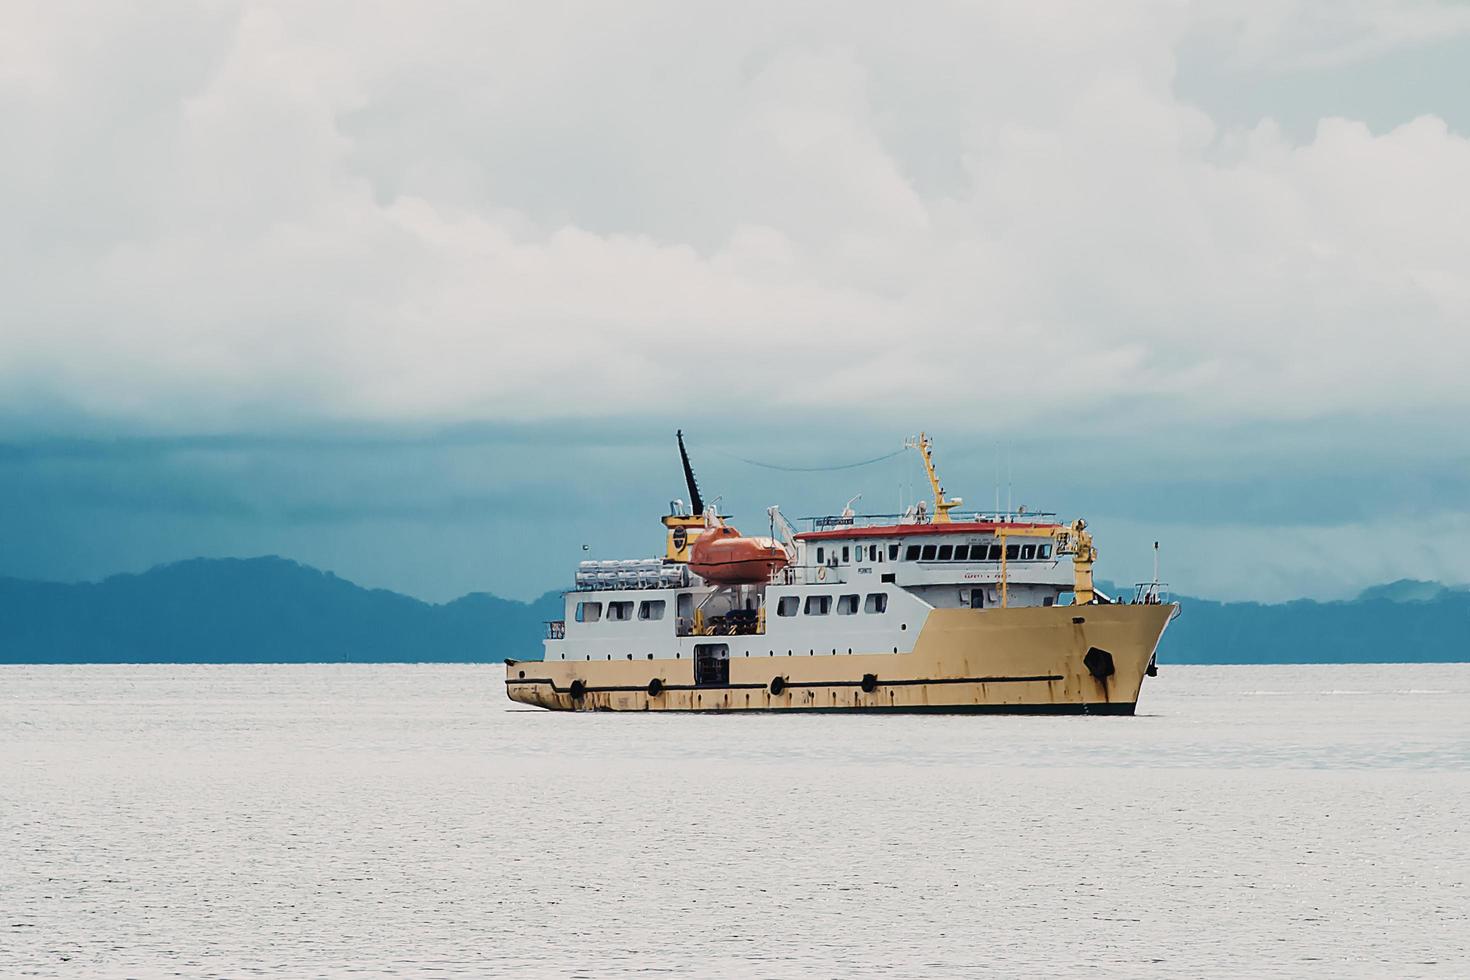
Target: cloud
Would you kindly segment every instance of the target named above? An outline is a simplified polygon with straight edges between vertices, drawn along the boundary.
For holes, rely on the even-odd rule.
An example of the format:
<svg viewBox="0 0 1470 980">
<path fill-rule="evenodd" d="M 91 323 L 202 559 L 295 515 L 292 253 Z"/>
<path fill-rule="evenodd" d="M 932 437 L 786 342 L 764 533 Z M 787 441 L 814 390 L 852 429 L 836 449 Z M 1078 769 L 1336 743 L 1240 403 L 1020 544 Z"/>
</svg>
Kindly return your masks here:
<svg viewBox="0 0 1470 980">
<path fill-rule="evenodd" d="M 1175 4 L 934 8 L 899 18 L 886 6 L 763 6 L 733 11 L 662 2 L 622 9 L 238 3 L 120 8 L 79 19 L 63 4 L 10 6 L 0 122 L 14 138 L 0 168 L 6 212 L 0 371 L 12 426 L 41 406 L 145 429 L 227 431 L 267 423 L 605 416 L 668 396 L 767 410 L 871 410 L 874 394 L 922 413 L 995 409 L 1010 423 L 1109 413 L 1142 399 L 1171 416 L 1270 419 L 1410 408 L 1464 411 L 1470 316 L 1470 142 L 1431 116 L 1376 133 L 1348 119 L 1323 119 L 1309 141 L 1289 140 L 1270 119 L 1226 128 L 1173 92 L 1176 46 L 1206 30 L 1232 55 L 1288 63 L 1322 6 L 1230 16 Z M 1454 10 L 1415 5 L 1411 31 L 1377 7 L 1353 17 L 1344 45 L 1401 44 L 1462 29 Z"/>
<path fill-rule="evenodd" d="M 1195 592 L 1236 595 L 1334 594 L 1398 573 L 1470 577 L 1453 548 L 1470 453 L 1459 421 L 1470 407 L 1470 144 L 1450 86 L 1356 84 L 1470 38 L 1464 6 L 1426 3 L 939 4 L 901 12 L 881 4 L 388 5 L 216 0 L 105 6 L 23 0 L 0 6 L 0 291 L 0 466 L 8 467 L 9 570 L 87 576 L 198 553 L 282 552 L 438 598 L 485 585 L 518 594 L 556 583 L 583 540 L 643 551 L 645 527 L 620 524 L 679 490 L 666 469 L 668 430 L 683 423 L 710 449 L 798 464 L 876 456 L 911 426 L 938 427 L 947 480 L 977 502 L 988 495 L 997 445 L 1012 444 L 1039 504 L 1089 515 L 1121 564 L 1147 569 L 1134 544 L 1164 535 Z M 748 514 L 780 498 L 794 514 L 838 504 L 860 488 L 887 502 L 897 480 L 863 473 L 782 483 L 701 457 L 702 472 Z M 527 528 L 558 518 L 547 484 L 575 489 L 576 520 L 540 543 Z M 509 571 L 498 556 L 508 542 L 534 556 Z"/>
</svg>

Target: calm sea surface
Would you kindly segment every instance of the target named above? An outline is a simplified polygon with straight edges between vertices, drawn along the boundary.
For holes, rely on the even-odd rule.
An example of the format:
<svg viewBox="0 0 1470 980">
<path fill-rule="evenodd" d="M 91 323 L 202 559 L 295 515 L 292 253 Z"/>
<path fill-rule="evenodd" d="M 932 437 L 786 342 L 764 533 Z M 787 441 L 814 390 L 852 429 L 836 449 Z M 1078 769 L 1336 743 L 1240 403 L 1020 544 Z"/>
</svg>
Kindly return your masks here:
<svg viewBox="0 0 1470 980">
<path fill-rule="evenodd" d="M 505 699 L 499 666 L 265 666 L 0 667 L 0 975 L 551 975 L 912 976 L 917 975 L 1470 976 L 1470 666 L 1168 667 L 1147 685 L 1137 718 L 570 715 L 518 709 Z"/>
</svg>

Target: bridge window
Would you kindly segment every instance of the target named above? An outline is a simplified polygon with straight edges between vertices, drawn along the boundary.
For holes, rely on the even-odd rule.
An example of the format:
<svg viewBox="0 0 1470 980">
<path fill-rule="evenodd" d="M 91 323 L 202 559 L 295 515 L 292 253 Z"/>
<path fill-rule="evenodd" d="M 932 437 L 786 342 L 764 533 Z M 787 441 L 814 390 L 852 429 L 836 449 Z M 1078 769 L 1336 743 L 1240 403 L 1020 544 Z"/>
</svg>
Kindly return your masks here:
<svg viewBox="0 0 1470 980">
<path fill-rule="evenodd" d="M 959 545 L 954 548 L 953 558 L 957 561 L 964 561 L 968 560 L 969 554 L 969 545 Z"/>
<path fill-rule="evenodd" d="M 866 595 L 864 605 L 864 612 L 870 614 L 880 614 L 886 612 L 887 600 L 887 595 L 883 593 L 871 593 Z"/>
<path fill-rule="evenodd" d="M 1016 560 L 1019 555 L 1019 545 L 1013 544 L 1005 545 L 1005 556 L 1007 560 Z"/>
<path fill-rule="evenodd" d="M 855 559 L 857 563 L 862 563 L 864 559 L 864 546 L 858 545 L 855 549 Z"/>
<path fill-rule="evenodd" d="M 1035 558 L 1035 544 L 1027 544 L 1022 546 L 1021 557 L 1024 560 L 1030 560 Z"/>
<path fill-rule="evenodd" d="M 579 602 L 576 610 L 575 621 L 579 622 L 594 623 L 600 621 L 602 610 L 602 602 Z"/>
<path fill-rule="evenodd" d="M 831 606 L 831 595 L 814 595 L 807 597 L 805 604 L 805 615 L 825 615 L 829 614 Z"/>
<path fill-rule="evenodd" d="M 1047 560 L 1051 558 L 1052 549 L 1052 545 L 1048 544 L 1042 544 L 1038 546 L 1038 559 Z"/>
<path fill-rule="evenodd" d="M 627 621 L 632 619 L 633 611 L 633 601 L 616 601 L 608 603 L 607 614 L 608 621 Z"/>
<path fill-rule="evenodd" d="M 819 565 L 824 563 L 824 548 L 820 546 L 816 550 L 816 563 Z"/>
<path fill-rule="evenodd" d="M 677 596 L 677 613 L 678 617 L 687 620 L 693 617 L 693 596 L 689 593 L 682 593 Z"/>
<path fill-rule="evenodd" d="M 900 545 L 896 544 L 890 544 L 888 550 L 888 559 L 891 561 L 897 561 L 899 558 Z"/>
<path fill-rule="evenodd" d="M 942 561 L 947 561 L 952 560 L 954 550 L 952 545 L 945 544 L 938 547 L 937 560 Z"/>
<path fill-rule="evenodd" d="M 904 560 L 909 561 L 913 561 L 918 560 L 920 553 L 920 547 L 917 545 L 909 545 L 906 550 Z"/>
<path fill-rule="evenodd" d="M 639 620 L 661 620 L 664 616 L 666 604 L 664 600 L 645 600 L 640 603 L 638 616 Z"/>
<path fill-rule="evenodd" d="M 921 561 L 933 561 L 935 557 L 937 546 L 933 544 L 922 546 L 921 557 Z"/>
<path fill-rule="evenodd" d="M 781 617 L 792 617 L 798 614 L 800 603 L 800 599 L 796 596 L 784 596 L 779 599 L 777 607 L 777 614 Z"/>
<path fill-rule="evenodd" d="M 989 547 L 989 560 L 994 561 L 1000 560 L 1001 554 L 1001 546 L 998 544 L 991 544 Z"/>
<path fill-rule="evenodd" d="M 848 594 L 839 596 L 837 606 L 837 615 L 852 615 L 858 612 L 858 608 L 859 596 L 855 594 Z"/>
<path fill-rule="evenodd" d="M 841 561 L 845 564 L 849 563 L 850 557 L 850 550 L 848 546 L 842 546 Z"/>
</svg>

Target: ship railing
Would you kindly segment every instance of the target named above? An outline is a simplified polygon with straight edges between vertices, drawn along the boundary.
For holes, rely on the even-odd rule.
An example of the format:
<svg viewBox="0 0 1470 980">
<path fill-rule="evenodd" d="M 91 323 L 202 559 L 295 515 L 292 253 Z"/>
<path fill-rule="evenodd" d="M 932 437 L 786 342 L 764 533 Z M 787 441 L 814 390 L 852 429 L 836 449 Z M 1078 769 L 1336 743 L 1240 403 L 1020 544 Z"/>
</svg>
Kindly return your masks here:
<svg viewBox="0 0 1470 980">
<path fill-rule="evenodd" d="M 932 523 L 932 517 L 925 515 L 917 521 L 912 513 L 904 514 L 866 514 L 814 516 L 798 518 L 799 522 L 805 522 L 807 531 L 826 531 L 879 526 L 910 525 L 917 523 Z M 955 522 L 1009 523 L 1028 524 L 1040 523 L 1045 524 L 1055 523 L 1058 515 L 1054 512 L 1017 510 L 1013 511 L 953 511 L 950 518 Z"/>
<path fill-rule="evenodd" d="M 545 622 L 547 630 L 546 639 L 559 640 L 565 638 L 565 620 L 553 620 Z"/>
<path fill-rule="evenodd" d="M 1154 582 L 1136 583 L 1132 603 L 1153 605 L 1166 604 L 1170 601 L 1171 594 L 1168 583 Z"/>
<path fill-rule="evenodd" d="M 728 615 L 711 617 L 702 623 L 698 623 L 687 617 L 678 617 L 675 624 L 676 635 L 681 637 L 694 636 L 732 636 L 763 635 L 765 631 L 763 620 L 754 611 L 734 610 Z"/>
<path fill-rule="evenodd" d="M 774 585 L 792 585 L 797 583 L 797 568 L 791 565 L 787 565 L 777 569 L 772 570 L 767 584 Z"/>
</svg>

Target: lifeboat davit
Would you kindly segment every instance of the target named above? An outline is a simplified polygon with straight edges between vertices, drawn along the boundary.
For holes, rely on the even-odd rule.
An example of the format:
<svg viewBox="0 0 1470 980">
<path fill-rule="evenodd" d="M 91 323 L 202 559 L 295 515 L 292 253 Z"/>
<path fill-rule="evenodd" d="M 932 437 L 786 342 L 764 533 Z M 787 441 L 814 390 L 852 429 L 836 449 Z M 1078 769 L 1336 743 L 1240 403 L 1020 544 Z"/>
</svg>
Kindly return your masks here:
<svg viewBox="0 0 1470 980">
<path fill-rule="evenodd" d="M 738 530 L 725 524 L 705 531 L 692 543 L 688 568 L 708 582 L 718 584 L 756 584 L 768 582 L 771 575 L 788 565 L 789 557 L 784 547 L 773 539 L 742 536 Z"/>
</svg>

